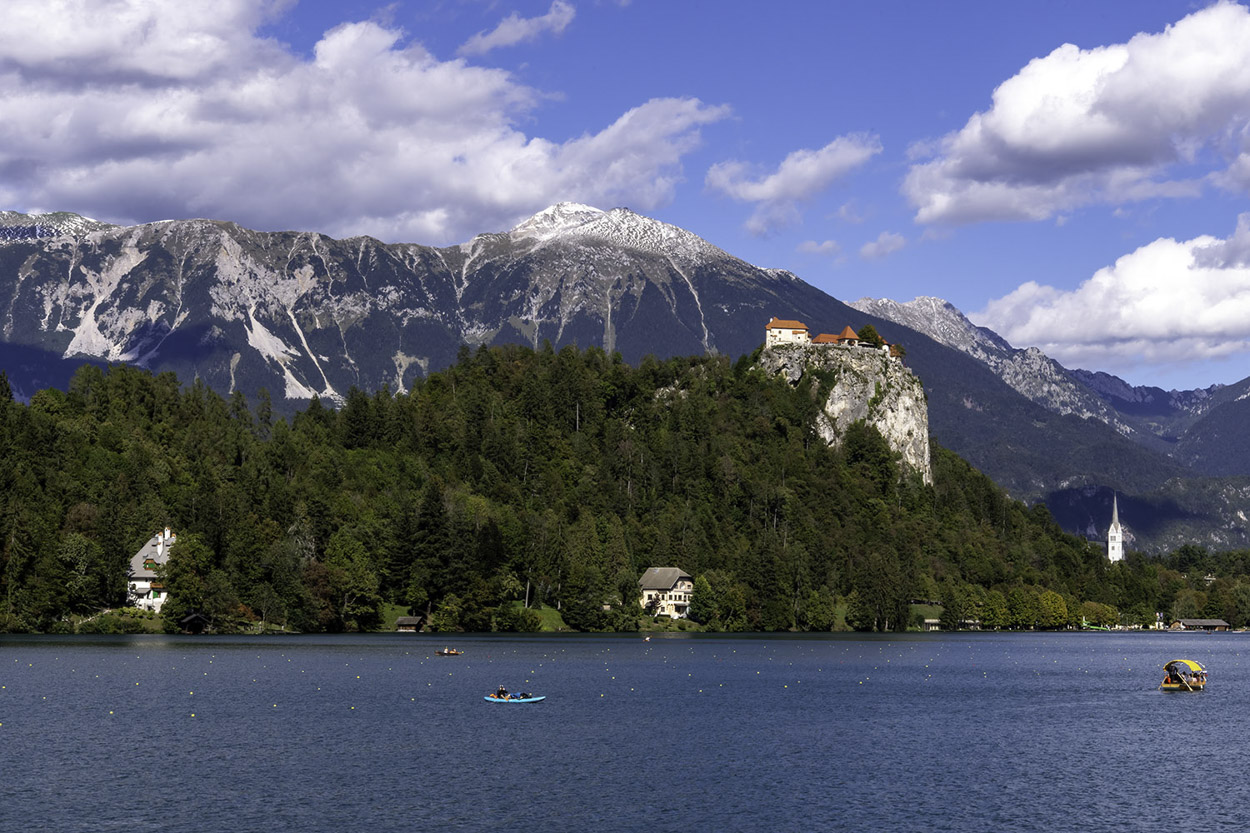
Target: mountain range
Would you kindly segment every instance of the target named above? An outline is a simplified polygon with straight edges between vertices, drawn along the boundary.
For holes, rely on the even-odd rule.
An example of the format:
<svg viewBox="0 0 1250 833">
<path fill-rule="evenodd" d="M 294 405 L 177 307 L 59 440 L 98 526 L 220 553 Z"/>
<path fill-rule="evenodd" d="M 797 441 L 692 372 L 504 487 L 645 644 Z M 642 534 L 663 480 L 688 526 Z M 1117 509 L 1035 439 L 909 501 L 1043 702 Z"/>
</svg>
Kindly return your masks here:
<svg viewBox="0 0 1250 833">
<path fill-rule="evenodd" d="M 1114 492 L 1133 548 L 1156 551 L 1188 543 L 1221 548 L 1250 546 L 1250 444 L 1242 438 L 1250 380 L 1185 393 L 1132 386 L 1108 374 L 1066 369 L 1035 349 L 1018 350 L 939 299 L 839 301 L 786 271 L 755 267 L 687 231 L 620 208 L 607 211 L 566 202 L 540 212 L 507 232 L 481 234 L 459 246 L 385 244 L 368 236 L 336 240 L 311 232 L 259 232 L 221 221 L 179 219 L 123 228 L 65 213 L 29 215 L 0 211 L 0 361 L 19 397 L 47 387 L 64 388 L 78 364 L 126 362 L 200 382 L 226 396 L 238 391 L 253 399 L 263 387 L 290 412 L 314 396 L 340 403 L 351 389 L 406 391 L 414 381 L 455 361 L 461 348 L 506 343 L 603 348 L 637 364 L 647 355 L 750 354 L 763 342 L 764 326 L 773 316 L 803 320 L 815 333 L 871 324 L 888 340 L 906 348 L 906 361 L 925 384 L 933 437 L 977 466 L 1017 498 L 1045 502 L 1065 528 L 1099 538 L 1105 533 Z"/>
</svg>

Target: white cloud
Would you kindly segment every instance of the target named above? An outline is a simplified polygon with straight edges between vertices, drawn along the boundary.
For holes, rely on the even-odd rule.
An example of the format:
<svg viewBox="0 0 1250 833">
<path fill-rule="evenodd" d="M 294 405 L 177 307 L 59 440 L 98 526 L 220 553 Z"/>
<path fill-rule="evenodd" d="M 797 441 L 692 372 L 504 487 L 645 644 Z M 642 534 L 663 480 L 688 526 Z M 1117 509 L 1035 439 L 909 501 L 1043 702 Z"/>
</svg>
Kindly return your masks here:
<svg viewBox="0 0 1250 833">
<path fill-rule="evenodd" d="M 841 221 L 853 224 L 861 224 L 866 218 L 864 213 L 857 209 L 852 200 L 840 206 L 834 216 Z"/>
<path fill-rule="evenodd" d="M 457 54 L 468 56 L 481 55 L 500 47 L 505 47 L 532 40 L 547 32 L 561 34 L 572 21 L 575 15 L 575 8 L 570 4 L 561 0 L 554 0 L 547 14 L 532 18 L 522 18 L 515 12 L 499 23 L 497 27 L 489 32 L 478 32 L 460 47 Z"/>
<path fill-rule="evenodd" d="M 916 145 L 914 153 L 936 152 L 935 159 L 912 166 L 902 190 L 917 209 L 917 221 L 958 223 L 988 220 L 1039 220 L 1092 203 L 1119 204 L 1158 196 L 1183 197 L 1200 194 L 1204 176 L 1228 187 L 1250 187 L 1250 146 L 1245 137 L 1250 115 L 1250 11 L 1238 4 L 1223 1 L 1186 17 L 1157 34 L 1139 34 L 1125 43 L 1084 50 L 1068 43 L 1031 62 L 994 91 L 992 108 L 972 116 L 962 129 L 943 138 L 935 148 Z M 1202 169 L 1198 179 L 1175 179 L 1176 168 L 1191 165 Z M 1236 157 L 1231 167 L 1220 172 L 1228 156 Z"/>
<path fill-rule="evenodd" d="M 253 31 L 294 4 L 295 0 L 216 0 L 212 3 L 184 3 L 155 0 L 5 0 L 4 25 L 0 27 L 0 72 L 18 69 L 27 83 L 88 82 L 109 84 L 127 81 L 145 86 L 229 72 L 232 61 L 280 61 L 281 55 L 275 43 L 253 37 Z"/>
<path fill-rule="evenodd" d="M 756 204 L 756 210 L 745 226 L 751 233 L 762 235 L 795 223 L 800 219 L 798 203 L 811 198 L 827 189 L 834 181 L 860 166 L 883 149 L 877 136 L 856 134 L 839 137 L 819 150 L 802 149 L 790 153 L 773 173 L 752 180 L 747 164 L 734 160 L 718 163 L 710 168 L 704 180 L 707 186 L 736 200 Z"/>
<path fill-rule="evenodd" d="M 684 156 L 699 143 L 701 126 L 726 118 L 729 110 L 693 99 L 653 99 L 633 108 L 602 130 L 559 143 L 521 132 L 542 97 L 505 71 L 474 66 L 464 59 L 441 61 L 398 31 L 373 22 L 348 23 L 323 34 L 309 60 L 255 34 L 284 4 L 223 0 L 210 6 L 151 0 L 8 0 L 0 33 L 0 206 L 70 210 L 119 223 L 193 216 L 230 219 L 258 229 L 313 229 L 336 235 L 367 233 L 387 239 L 434 243 L 458 242 L 482 230 L 503 229 L 532 212 L 562 200 L 653 209 L 671 199 Z"/>
<path fill-rule="evenodd" d="M 812 240 L 801 242 L 797 248 L 800 253 L 828 256 L 836 255 L 841 252 L 841 248 L 839 244 L 832 240 L 827 240 L 819 242 Z"/>
<path fill-rule="evenodd" d="M 864 244 L 860 249 L 860 256 L 865 259 L 880 259 L 901 249 L 906 245 L 906 240 L 901 234 L 883 231 L 876 240 Z"/>
<path fill-rule="evenodd" d="M 1002 298 L 990 302 L 984 310 L 969 316 L 975 323 L 993 329 L 1017 347 L 1035 346 L 1067 366 L 1125 371 L 1130 368 L 1190 365 L 1250 352 L 1250 214 L 1242 214 L 1234 235 L 1222 240 L 1208 235 L 1185 241 L 1161 238 L 1125 255 L 1069 292 L 1029 281 Z"/>
</svg>

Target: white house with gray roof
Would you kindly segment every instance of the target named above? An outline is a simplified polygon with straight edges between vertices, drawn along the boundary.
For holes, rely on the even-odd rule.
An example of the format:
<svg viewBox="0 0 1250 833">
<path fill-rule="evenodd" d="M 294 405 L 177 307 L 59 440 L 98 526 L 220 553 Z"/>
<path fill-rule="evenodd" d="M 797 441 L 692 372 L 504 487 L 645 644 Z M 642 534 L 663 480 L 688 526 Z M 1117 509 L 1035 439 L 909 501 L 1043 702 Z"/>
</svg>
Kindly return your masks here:
<svg viewBox="0 0 1250 833">
<path fill-rule="evenodd" d="M 159 612 L 168 595 L 157 570 L 168 562 L 171 550 L 177 539 L 168 526 L 162 531 L 158 531 L 130 560 L 128 580 L 128 600 L 131 605 L 144 609 Z"/>
<path fill-rule="evenodd" d="M 640 604 L 645 610 L 653 611 L 654 615 L 666 615 L 674 619 L 686 617 L 693 588 L 692 577 L 677 567 L 652 567 L 647 570 L 639 580 L 641 595 Z"/>
</svg>

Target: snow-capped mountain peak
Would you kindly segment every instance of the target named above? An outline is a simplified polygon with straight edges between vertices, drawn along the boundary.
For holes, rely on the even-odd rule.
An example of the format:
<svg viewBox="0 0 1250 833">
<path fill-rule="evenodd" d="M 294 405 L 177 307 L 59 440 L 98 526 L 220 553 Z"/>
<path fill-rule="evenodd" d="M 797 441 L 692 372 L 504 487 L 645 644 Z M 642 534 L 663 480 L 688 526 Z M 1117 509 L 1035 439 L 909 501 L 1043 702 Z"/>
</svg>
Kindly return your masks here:
<svg viewBox="0 0 1250 833">
<path fill-rule="evenodd" d="M 510 233 L 513 239 L 528 238 L 544 241 L 556 236 L 566 233 L 601 217 L 606 213 L 602 210 L 594 207 L 572 202 L 561 202 L 536 213 L 513 228 Z"/>
<path fill-rule="evenodd" d="M 115 227 L 110 224 L 104 223 L 69 212 L 60 212 L 25 214 L 13 211 L 0 211 L 0 244 L 13 241 L 61 237 L 66 236 L 78 237 L 90 232 Z"/>
<path fill-rule="evenodd" d="M 508 233 L 513 241 L 529 240 L 541 245 L 556 241 L 575 243 L 599 242 L 688 262 L 733 257 L 693 233 L 679 227 L 640 215 L 627 208 L 615 208 L 607 211 L 577 203 L 565 202 L 544 209 L 516 226 Z"/>
<path fill-rule="evenodd" d="M 925 334 L 939 342 L 963 351 L 984 361 L 985 357 L 981 353 L 992 353 L 1011 349 L 1008 343 L 992 331 L 976 326 L 957 308 L 944 299 L 928 296 L 920 296 L 909 302 L 901 303 L 888 299 L 862 298 L 848 305 L 861 311 L 895 321 Z"/>
</svg>

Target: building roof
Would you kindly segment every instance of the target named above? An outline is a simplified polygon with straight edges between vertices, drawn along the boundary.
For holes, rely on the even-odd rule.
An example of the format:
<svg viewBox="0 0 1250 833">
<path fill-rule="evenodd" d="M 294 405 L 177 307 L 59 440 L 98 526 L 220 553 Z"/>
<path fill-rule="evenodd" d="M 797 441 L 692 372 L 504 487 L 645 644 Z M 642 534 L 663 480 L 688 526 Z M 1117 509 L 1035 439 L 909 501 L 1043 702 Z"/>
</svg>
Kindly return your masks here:
<svg viewBox="0 0 1250 833">
<path fill-rule="evenodd" d="M 804 330 L 809 330 L 806 325 L 796 320 L 784 320 L 773 317 L 766 326 L 766 329 L 781 329 Z"/>
<path fill-rule="evenodd" d="M 1229 627 L 1229 625 L 1225 620 L 1219 619 L 1182 619 L 1178 620 L 1183 627 L 1188 628 L 1206 628 Z"/>
<path fill-rule="evenodd" d="M 151 579 L 156 577 L 156 572 L 146 567 L 146 563 L 150 561 L 158 565 L 163 565 L 168 561 L 171 549 L 177 538 L 172 538 L 166 542 L 162 553 L 160 546 L 160 532 L 151 538 L 130 560 L 130 578 Z"/>
<path fill-rule="evenodd" d="M 638 582 L 642 590 L 671 590 L 681 579 L 690 580 L 692 577 L 679 568 L 671 567 L 652 567 L 645 572 Z"/>
<path fill-rule="evenodd" d="M 848 324 L 839 335 L 838 338 L 843 340 L 850 339 L 858 340 L 859 336 Z"/>
<path fill-rule="evenodd" d="M 837 336 L 825 333 L 821 333 L 811 339 L 813 344 L 829 344 L 836 343 L 840 340 Z"/>
</svg>

